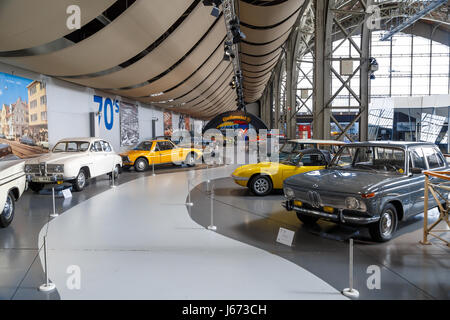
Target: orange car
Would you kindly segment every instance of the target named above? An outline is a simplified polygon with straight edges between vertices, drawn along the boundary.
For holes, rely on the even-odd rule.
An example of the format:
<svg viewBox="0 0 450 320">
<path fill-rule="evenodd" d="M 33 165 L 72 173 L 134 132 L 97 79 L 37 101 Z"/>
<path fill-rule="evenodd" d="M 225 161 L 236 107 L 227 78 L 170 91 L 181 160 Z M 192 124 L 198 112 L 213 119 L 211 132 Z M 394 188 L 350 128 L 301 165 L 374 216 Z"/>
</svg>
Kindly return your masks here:
<svg viewBox="0 0 450 320">
<path fill-rule="evenodd" d="M 182 165 L 180 164 L 185 164 L 189 166 L 195 166 L 197 160 L 202 157 L 202 150 L 188 147 L 177 147 L 172 141 L 163 139 L 152 140 L 144 141 L 139 144 L 133 149 L 121 154 L 124 170 L 134 166 L 135 170 L 139 172 L 144 171 L 152 164 L 165 164 L 172 163 Z"/>
</svg>

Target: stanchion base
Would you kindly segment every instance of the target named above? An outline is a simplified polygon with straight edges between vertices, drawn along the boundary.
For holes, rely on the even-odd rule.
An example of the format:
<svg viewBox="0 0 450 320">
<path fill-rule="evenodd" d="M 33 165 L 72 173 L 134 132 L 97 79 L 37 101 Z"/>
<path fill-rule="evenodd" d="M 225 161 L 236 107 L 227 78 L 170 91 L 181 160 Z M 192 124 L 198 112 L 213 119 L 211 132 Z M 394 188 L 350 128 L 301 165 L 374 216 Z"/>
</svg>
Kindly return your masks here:
<svg viewBox="0 0 450 320">
<path fill-rule="evenodd" d="M 423 245 L 432 245 L 432 243 L 428 241 L 426 241 L 426 242 L 422 240 L 418 242 Z"/>
<path fill-rule="evenodd" d="M 208 228 L 207 226 L 208 230 L 216 231 L 217 229 L 217 227 L 215 226 L 208 226 Z"/>
<path fill-rule="evenodd" d="M 56 285 L 53 283 L 49 283 L 47 284 L 43 284 L 39 287 L 39 291 L 44 292 L 48 292 L 52 291 L 56 289 Z"/>
<path fill-rule="evenodd" d="M 152 176 L 156 176 L 155 172 L 154 174 L 153 172 Z"/>
<path fill-rule="evenodd" d="M 342 292 L 343 295 L 351 298 L 358 298 L 359 296 L 359 291 L 355 289 L 353 289 L 345 288 Z"/>
<path fill-rule="evenodd" d="M 191 202 L 189 202 L 184 205 L 192 207 L 194 204 Z"/>
<path fill-rule="evenodd" d="M 55 218 L 59 216 L 60 215 L 56 213 L 54 214 L 50 214 L 50 217 Z"/>
<path fill-rule="evenodd" d="M 118 186 L 115 185 L 111 185 L 111 188 L 116 188 Z"/>
</svg>

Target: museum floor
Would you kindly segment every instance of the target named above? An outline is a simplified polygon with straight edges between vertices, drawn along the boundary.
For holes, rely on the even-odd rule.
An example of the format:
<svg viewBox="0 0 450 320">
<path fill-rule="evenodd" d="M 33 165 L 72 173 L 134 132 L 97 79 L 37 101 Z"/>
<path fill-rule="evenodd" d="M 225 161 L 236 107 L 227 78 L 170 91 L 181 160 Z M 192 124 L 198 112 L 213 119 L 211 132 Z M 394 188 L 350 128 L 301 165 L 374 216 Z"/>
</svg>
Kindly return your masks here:
<svg viewBox="0 0 450 320">
<path fill-rule="evenodd" d="M 0 230 L 0 299 L 345 299 L 339 292 L 348 284 L 348 242 L 343 241 L 353 234 L 356 240 L 355 255 L 355 285 L 364 299 L 450 299 L 450 266 L 449 249 L 438 243 L 424 247 L 419 244 L 422 222 L 421 216 L 402 224 L 396 238 L 385 244 L 369 243 L 363 229 L 356 237 L 354 231 L 321 221 L 316 228 L 305 228 L 296 218 L 281 207 L 282 194 L 275 194 L 265 198 L 252 197 L 246 189 L 235 185 L 229 177 L 234 166 L 208 168 L 200 166 L 193 170 L 169 167 L 157 170 L 157 175 L 153 177 L 150 172 L 139 174 L 132 171 L 123 173 L 116 188 L 111 188 L 108 178 L 96 179 L 82 192 L 67 200 L 57 199 L 57 207 L 62 214 L 47 224 L 52 205 L 50 196 L 27 193 L 18 203 L 15 220 L 9 228 Z M 49 255 L 48 259 L 50 280 L 56 284 L 58 290 L 49 294 L 38 292 L 37 288 L 45 279 L 37 248 L 41 246 L 44 233 L 48 236 Z M 368 290 L 365 282 L 369 276 L 365 271 L 370 264 L 381 267 L 381 290 Z M 295 245 L 291 248 L 275 242 L 279 226 L 296 231 Z M 80 290 L 71 290 L 66 284 L 69 275 L 66 270 L 71 266 L 77 266 L 81 269 Z M 214 223 L 218 228 L 217 232 L 207 230 L 211 211 L 210 188 L 214 188 Z M 192 190 L 192 208 L 185 205 L 189 181 Z"/>
</svg>

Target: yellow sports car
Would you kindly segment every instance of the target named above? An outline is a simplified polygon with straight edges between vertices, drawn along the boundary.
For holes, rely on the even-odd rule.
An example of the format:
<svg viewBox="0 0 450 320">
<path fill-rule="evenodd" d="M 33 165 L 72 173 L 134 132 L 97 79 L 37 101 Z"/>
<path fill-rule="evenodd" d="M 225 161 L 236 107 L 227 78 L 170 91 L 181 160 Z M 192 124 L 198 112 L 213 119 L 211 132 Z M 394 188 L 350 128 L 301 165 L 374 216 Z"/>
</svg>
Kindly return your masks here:
<svg viewBox="0 0 450 320">
<path fill-rule="evenodd" d="M 175 146 L 172 141 L 164 139 L 159 139 L 153 140 L 144 141 L 139 144 L 133 149 L 121 154 L 124 170 L 134 166 L 135 170 L 139 172 L 144 171 L 152 164 L 167 164 L 171 163 L 180 165 L 185 164 L 189 166 L 195 166 L 197 160 L 201 158 L 203 153 L 201 149 L 180 147 Z"/>
<path fill-rule="evenodd" d="M 316 149 L 306 149 L 290 155 L 279 163 L 275 162 L 263 162 L 256 164 L 245 165 L 238 168 L 233 172 L 232 177 L 237 184 L 244 187 L 248 187 L 252 193 L 258 196 L 264 196 L 269 194 L 275 189 L 282 189 L 284 180 L 289 177 L 298 174 L 310 171 L 323 169 L 331 162 L 331 155 L 329 151 Z"/>
</svg>

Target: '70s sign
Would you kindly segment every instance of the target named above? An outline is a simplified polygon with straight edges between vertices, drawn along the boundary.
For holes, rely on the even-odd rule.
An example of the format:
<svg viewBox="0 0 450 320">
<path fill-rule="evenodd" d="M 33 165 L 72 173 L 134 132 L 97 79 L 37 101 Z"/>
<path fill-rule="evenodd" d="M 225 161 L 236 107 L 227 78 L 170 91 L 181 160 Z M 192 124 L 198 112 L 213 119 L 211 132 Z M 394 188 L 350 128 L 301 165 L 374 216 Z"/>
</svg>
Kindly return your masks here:
<svg viewBox="0 0 450 320">
<path fill-rule="evenodd" d="M 114 122 L 114 113 L 119 113 L 120 109 L 119 105 L 119 101 L 117 100 L 112 101 L 110 98 L 104 98 L 100 96 L 94 95 L 94 102 L 99 104 L 98 113 L 98 123 L 100 126 L 102 116 L 103 114 L 104 123 L 107 130 L 111 130 L 113 128 Z"/>
</svg>

